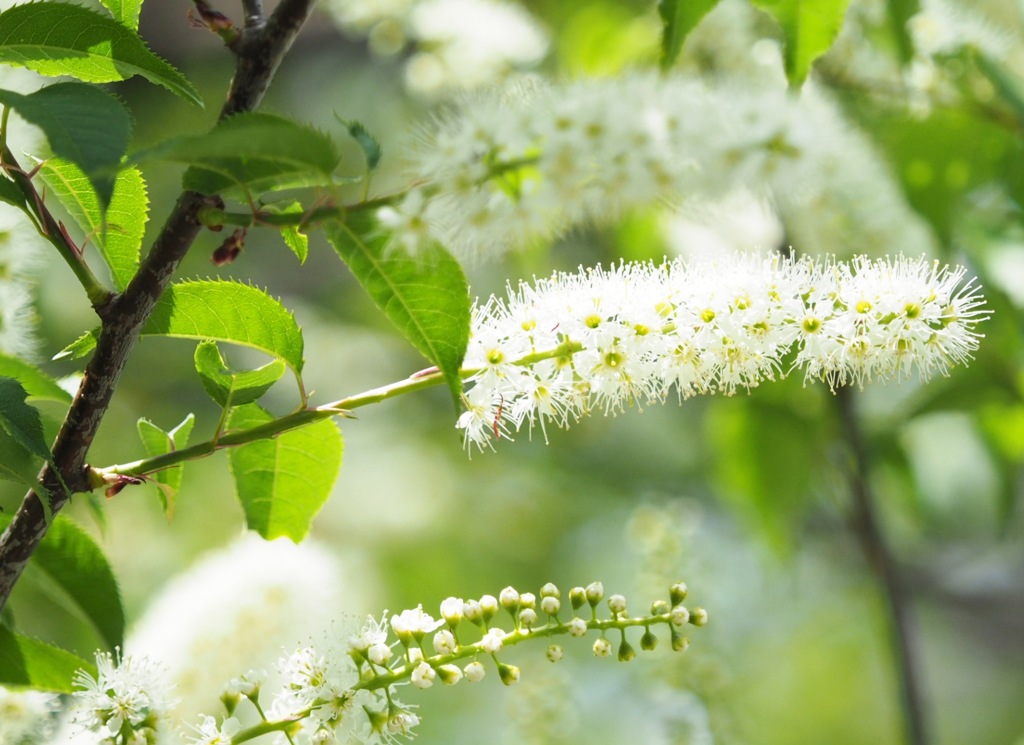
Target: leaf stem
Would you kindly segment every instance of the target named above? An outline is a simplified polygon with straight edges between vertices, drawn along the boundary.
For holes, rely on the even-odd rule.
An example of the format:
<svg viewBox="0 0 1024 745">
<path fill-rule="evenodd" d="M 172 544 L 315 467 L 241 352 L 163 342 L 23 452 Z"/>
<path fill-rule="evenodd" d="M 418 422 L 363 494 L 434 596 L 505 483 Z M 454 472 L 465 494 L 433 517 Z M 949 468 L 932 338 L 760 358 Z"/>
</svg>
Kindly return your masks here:
<svg viewBox="0 0 1024 745">
<path fill-rule="evenodd" d="M 843 435 L 852 458 L 849 482 L 853 505 L 850 523 L 868 563 L 881 585 L 888 614 L 890 641 L 899 684 L 905 740 L 908 745 L 927 745 L 930 741 L 927 733 L 923 695 L 921 688 L 918 648 L 911 598 L 899 573 L 894 556 L 884 537 L 875 507 L 876 500 L 869 483 L 869 462 L 866 444 L 856 412 L 854 394 L 849 387 L 838 388 L 835 397 L 843 425 Z"/>
</svg>

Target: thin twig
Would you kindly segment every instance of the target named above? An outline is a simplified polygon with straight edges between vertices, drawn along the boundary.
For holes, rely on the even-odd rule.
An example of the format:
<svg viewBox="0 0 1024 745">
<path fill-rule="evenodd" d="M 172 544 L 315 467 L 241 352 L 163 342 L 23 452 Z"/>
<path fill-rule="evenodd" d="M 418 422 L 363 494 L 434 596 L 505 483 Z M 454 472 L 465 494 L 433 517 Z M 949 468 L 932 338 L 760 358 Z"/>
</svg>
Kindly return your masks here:
<svg viewBox="0 0 1024 745">
<path fill-rule="evenodd" d="M 136 275 L 122 294 L 99 310 L 103 324 L 95 353 L 86 368 L 80 387 L 62 426 L 51 454 L 61 477 L 45 466 L 39 480 L 49 493 L 50 507 L 55 516 L 71 496 L 62 486 L 62 480 L 72 492 L 91 490 L 85 459 L 141 329 L 202 227 L 196 216 L 208 200 L 196 193 L 186 191 L 180 196 L 168 220 Z M 220 117 L 256 108 L 284 56 L 315 5 L 315 0 L 283 0 L 260 33 L 246 34 L 238 51 L 237 70 Z M 14 585 L 49 528 L 43 504 L 33 491 L 28 493 L 0 540 L 0 607 L 2 611 Z"/>
<path fill-rule="evenodd" d="M 899 574 L 894 557 L 882 533 L 875 507 L 875 498 L 869 483 L 869 466 L 866 444 L 856 413 L 854 391 L 845 387 L 837 390 L 836 399 L 842 421 L 844 438 L 852 459 L 849 482 L 853 502 L 850 523 L 869 565 L 881 584 L 888 613 L 890 640 L 899 683 L 906 742 L 910 745 L 925 745 L 929 742 L 921 683 L 915 624 L 910 596 Z"/>
</svg>

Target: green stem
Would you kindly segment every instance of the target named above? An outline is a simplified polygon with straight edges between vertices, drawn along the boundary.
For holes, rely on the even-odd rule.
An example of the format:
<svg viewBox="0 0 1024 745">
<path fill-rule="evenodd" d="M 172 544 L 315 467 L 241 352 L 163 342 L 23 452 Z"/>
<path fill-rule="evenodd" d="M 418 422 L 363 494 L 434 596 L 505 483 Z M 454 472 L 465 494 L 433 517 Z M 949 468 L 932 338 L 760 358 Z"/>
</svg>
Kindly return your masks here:
<svg viewBox="0 0 1024 745">
<path fill-rule="evenodd" d="M 253 428 L 231 432 L 201 443 L 153 457 L 93 470 L 92 483 L 97 486 L 116 476 L 141 476 L 159 471 L 187 461 L 206 457 L 224 448 L 235 447 L 264 439 L 269 439 L 289 431 L 335 416 L 344 416 L 351 410 L 436 386 L 444 382 L 444 375 L 434 367 L 426 371 L 396 382 L 313 408 L 305 408 Z M 568 341 L 553 349 L 527 355 L 513 363 L 519 365 L 530 365 L 540 361 L 570 355 L 582 349 L 579 343 Z M 463 380 L 479 372 L 479 368 L 465 368 L 458 373 Z"/>
<path fill-rule="evenodd" d="M 72 271 L 84 289 L 91 304 L 95 308 L 103 307 L 112 299 L 113 294 L 96 276 L 85 261 L 81 250 L 71 242 L 63 225 L 52 215 L 28 174 L 19 165 L 13 154 L 4 142 L 0 156 L 0 167 L 14 183 L 25 198 L 25 204 L 22 209 L 35 225 L 40 235 L 53 245 Z M 5 108 L 1 128 L 6 133 L 7 110 Z"/>
<path fill-rule="evenodd" d="M 268 721 L 264 721 L 258 724 L 248 728 L 234 735 L 231 740 L 232 745 L 236 745 L 254 739 L 263 735 L 275 732 L 283 732 L 288 736 L 287 730 L 291 728 L 295 723 L 302 721 L 305 717 L 309 715 L 310 711 L 305 711 L 282 720 Z"/>
</svg>

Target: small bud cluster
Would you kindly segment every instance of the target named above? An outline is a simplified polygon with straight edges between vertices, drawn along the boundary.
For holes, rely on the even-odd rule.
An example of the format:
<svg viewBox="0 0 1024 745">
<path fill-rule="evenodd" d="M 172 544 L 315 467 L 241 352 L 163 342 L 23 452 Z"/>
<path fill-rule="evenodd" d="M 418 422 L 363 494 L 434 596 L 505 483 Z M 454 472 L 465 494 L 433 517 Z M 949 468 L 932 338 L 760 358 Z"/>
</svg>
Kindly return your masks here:
<svg viewBox="0 0 1024 745">
<path fill-rule="evenodd" d="M 229 682 L 221 697 L 226 713 L 220 720 L 206 715 L 193 727 L 192 745 L 227 745 L 252 739 L 262 734 L 283 733 L 293 745 L 324 745 L 354 738 L 364 742 L 392 743 L 412 735 L 420 719 L 414 708 L 399 701 L 396 686 L 406 683 L 421 689 L 483 680 L 489 657 L 503 685 L 513 685 L 520 680 L 521 669 L 498 658 L 506 648 L 532 640 L 562 636 L 581 637 L 592 631 L 599 635 L 592 648 L 595 656 L 610 656 L 614 648 L 607 634 L 618 631 L 617 659 L 629 662 L 637 653 L 625 637 L 629 627 L 643 627 L 640 649 L 652 651 L 658 642 L 652 628 L 663 624 L 670 629 L 672 650 L 684 650 L 687 642 L 681 631 L 686 624 L 701 626 L 708 620 L 705 610 L 684 608 L 685 586 L 679 583 L 670 588 L 668 601 L 656 601 L 647 615 L 631 616 L 623 595 L 606 596 L 600 581 L 569 590 L 567 607 L 563 607 L 561 590 L 550 582 L 536 594 L 507 587 L 498 594 L 467 600 L 450 596 L 441 603 L 439 620 L 418 606 L 389 616 L 387 610 L 379 619 L 371 617 L 343 645 L 303 646 L 280 661 L 278 671 L 285 680 L 266 712 L 259 701 L 268 676 L 255 670 Z M 118 663 L 109 655 L 97 655 L 98 677 L 81 672 L 76 677 L 75 712 L 79 728 L 98 734 L 105 745 L 137 745 L 155 741 L 171 702 L 153 669 L 144 659 L 126 658 Z M 262 721 L 250 729 L 243 729 L 235 713 L 244 699 L 252 704 Z M 552 663 L 561 660 L 565 652 L 559 644 L 548 641 L 545 654 Z M 600 612 L 606 605 L 610 615 L 602 619 Z"/>
<path fill-rule="evenodd" d="M 920 259 L 859 257 L 849 262 L 734 256 L 711 262 L 634 263 L 553 276 L 509 291 L 508 299 L 492 298 L 476 307 L 465 368 L 475 370 L 458 425 L 465 433 L 466 446 L 492 447 L 492 441 L 515 430 L 539 426 L 545 435 L 548 422 L 563 427 L 596 409 L 607 414 L 664 401 L 673 388 L 679 398 L 748 389 L 802 367 L 807 380 L 825 380 L 832 387 L 920 375 L 923 380 L 967 362 L 982 336 L 975 329 L 989 314 L 974 281 L 963 282 L 965 271 Z"/>
</svg>

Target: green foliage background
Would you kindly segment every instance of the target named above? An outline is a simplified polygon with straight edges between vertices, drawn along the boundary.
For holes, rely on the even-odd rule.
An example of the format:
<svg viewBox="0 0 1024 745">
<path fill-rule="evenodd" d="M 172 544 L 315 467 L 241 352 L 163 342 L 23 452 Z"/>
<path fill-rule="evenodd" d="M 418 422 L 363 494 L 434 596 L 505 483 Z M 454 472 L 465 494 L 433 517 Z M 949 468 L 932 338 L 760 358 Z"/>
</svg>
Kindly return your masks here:
<svg viewBox="0 0 1024 745">
<path fill-rule="evenodd" d="M 312 538 L 378 568 L 380 580 L 352 590 L 354 616 L 498 591 L 507 584 L 534 590 L 549 579 L 565 587 L 597 578 L 639 604 L 678 577 L 712 616 L 685 656 L 653 655 L 616 668 L 567 643 L 567 664 L 553 669 L 535 649 L 516 653 L 525 675 L 520 687 L 499 691 L 493 678 L 480 687 L 430 692 L 419 743 L 476 743 L 506 728 L 520 741 L 557 743 L 584 736 L 592 743 L 629 741 L 652 713 L 671 708 L 668 742 L 698 742 L 705 711 L 716 743 L 854 743 L 898 741 L 899 715 L 881 598 L 849 530 L 837 410 L 826 388 L 792 380 L 727 399 L 697 400 L 612 418 L 593 417 L 545 442 L 525 437 L 467 461 L 454 428 L 451 399 L 442 388 L 361 410 L 359 420 L 343 421 L 345 461 L 330 500 L 311 528 Z M 1024 263 L 1019 111 L 1004 122 L 973 100 L 912 119 L 831 78 L 827 58 L 814 72 L 839 95 L 847 114 L 873 136 L 912 203 L 940 237 L 944 260 L 970 263 L 996 312 L 974 364 L 942 380 L 871 388 L 859 394 L 884 524 L 911 587 L 921 628 L 926 689 L 939 743 L 1011 743 L 1024 736 L 1024 525 L 1020 490 L 1024 445 L 1024 377 L 1021 372 L 1021 282 L 1014 297 L 1006 262 Z M 319 236 L 303 268 L 272 233 L 254 233 L 236 263 L 215 269 L 208 258 L 223 237 L 206 233 L 188 256 L 181 277 L 235 277 L 265 288 L 293 309 L 307 341 L 306 387 L 332 399 L 405 377 L 424 363 L 390 327 Z M 378 186 L 393 178 L 407 133 L 430 109 L 402 91 L 400 61 L 374 58 L 362 42 L 342 37 L 320 16 L 292 51 L 263 108 L 321 126 L 343 144 L 342 161 L 358 176 L 363 154 L 334 117 L 361 122 L 382 141 L 384 154 Z M 165 581 L 212 547 L 231 541 L 243 525 L 224 456 L 189 464 L 170 523 L 153 488 L 129 488 L 103 504 L 102 540 L 120 579 L 131 622 Z M 218 417 L 194 371 L 191 342 L 148 338 L 138 348 L 89 460 L 101 465 L 146 455 L 134 431 L 140 415 L 169 431 L 189 410 L 197 413 L 195 440 L 208 438 Z M 556 43 L 547 65 L 555 75 L 608 74 L 658 61 L 659 17 L 649 2 L 550 0 L 528 4 L 551 28 Z M 645 216 L 635 216 L 618 229 L 580 228 L 551 248 L 541 247 L 468 269 L 472 292 L 485 296 L 511 278 L 618 258 L 662 255 Z M 140 32 L 214 103 L 222 96 L 232 65 L 214 36 L 187 28 L 182 3 L 150 3 L 142 9 Z M 133 149 L 208 127 L 212 116 L 139 81 L 114 86 L 136 114 Z M 43 572 L 33 566 L 11 601 L 20 626 L 87 656 L 99 641 L 54 600 Z M 71 274 L 54 256 L 39 292 L 44 350 L 51 355 L 89 328 L 91 313 Z M 181 172 L 146 167 L 154 234 L 178 190 Z M 697 42 L 683 45 L 679 68 L 726 76 Z M 994 1 L 982 7 L 1024 40 L 1022 12 Z M 280 415 L 294 405 L 294 385 L 286 377 L 263 402 Z M 82 524 L 97 525 L 87 499 L 78 497 L 71 512 Z M 984 186 L 1004 185 L 1010 203 L 987 203 Z M 1 483 L 0 506 L 11 511 L 21 491 Z M 766 14 L 761 25 L 767 39 L 780 33 Z M 48 366 L 56 376 L 74 370 L 66 361 Z M 562 712 L 543 704 L 560 698 L 572 703 Z M 829 246 L 798 246 L 804 253 L 828 253 Z M 232 363 L 265 361 L 233 352 Z"/>
</svg>

